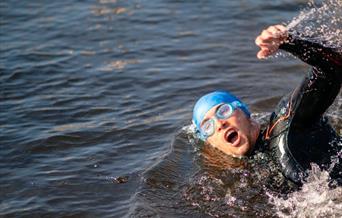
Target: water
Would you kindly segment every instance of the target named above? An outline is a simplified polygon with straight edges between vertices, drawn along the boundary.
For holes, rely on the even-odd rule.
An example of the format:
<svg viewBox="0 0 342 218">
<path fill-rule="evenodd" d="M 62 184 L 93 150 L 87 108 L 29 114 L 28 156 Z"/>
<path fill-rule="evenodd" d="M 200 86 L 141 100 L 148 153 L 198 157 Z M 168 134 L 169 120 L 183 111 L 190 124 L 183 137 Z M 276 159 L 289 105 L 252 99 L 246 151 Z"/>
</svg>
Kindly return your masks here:
<svg viewBox="0 0 342 218">
<path fill-rule="evenodd" d="M 312 169 L 310 172 L 307 183 L 305 183 L 300 191 L 292 193 L 288 195 L 286 200 L 275 197 L 271 194 L 270 199 L 273 204 L 276 205 L 277 211 L 277 215 L 280 217 L 286 217 L 290 216 L 301 217 L 342 217 L 342 201 L 341 197 L 342 193 L 342 188 L 339 187 L 332 189 L 329 188 L 329 182 L 328 184 L 329 176 L 326 171 L 321 171 L 317 165 L 313 165 Z"/>
<path fill-rule="evenodd" d="M 263 122 L 282 96 L 298 85 L 308 67 L 294 58 L 274 58 L 264 61 L 257 61 L 254 40 L 264 27 L 277 23 L 288 23 L 302 11 L 310 11 L 306 1 L 284 0 L 272 2 L 246 0 L 242 1 L 149 1 L 143 0 L 53 1 L 49 2 L 12 0 L 0 2 L 0 189 L 0 216 L 7 217 L 149 217 L 265 216 L 269 217 L 299 214 L 301 207 L 291 210 L 301 192 L 295 192 L 286 199 L 274 193 L 279 187 L 268 187 L 266 178 L 273 178 L 281 184 L 285 183 L 279 175 L 274 175 L 266 154 L 258 154 L 257 166 L 245 160 L 237 161 L 222 155 L 210 147 L 198 145 L 189 128 L 193 103 L 201 95 L 215 89 L 228 89 L 248 103 L 255 116 Z M 341 209 L 340 189 L 329 189 L 323 185 L 321 193 L 329 193 L 322 204 L 334 211 L 324 210 L 324 214 L 339 216 Z M 327 113 L 341 134 L 341 94 Z M 294 27 L 299 29 L 306 20 L 301 18 Z M 321 185 L 326 183 L 326 176 L 318 179 Z M 341 1 L 329 1 L 328 5 L 335 6 Z M 309 202 L 309 196 L 304 194 L 304 201 Z M 234 166 L 234 170 L 227 170 L 227 166 Z"/>
</svg>

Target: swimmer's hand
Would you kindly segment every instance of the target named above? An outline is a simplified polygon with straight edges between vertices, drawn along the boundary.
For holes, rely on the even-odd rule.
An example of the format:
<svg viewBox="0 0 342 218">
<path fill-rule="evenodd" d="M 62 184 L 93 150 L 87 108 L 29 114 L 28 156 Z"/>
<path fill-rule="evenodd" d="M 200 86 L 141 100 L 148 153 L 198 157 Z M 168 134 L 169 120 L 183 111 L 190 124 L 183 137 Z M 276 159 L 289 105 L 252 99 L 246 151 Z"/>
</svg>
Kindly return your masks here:
<svg viewBox="0 0 342 218">
<path fill-rule="evenodd" d="M 275 26 L 271 26 L 264 30 L 263 29 L 262 33 L 256 38 L 255 43 L 260 47 L 260 51 L 256 54 L 259 59 L 263 59 L 273 54 L 278 50 L 279 46 L 287 40 L 288 36 L 288 31 L 286 27 L 282 25 L 273 25 Z"/>
</svg>

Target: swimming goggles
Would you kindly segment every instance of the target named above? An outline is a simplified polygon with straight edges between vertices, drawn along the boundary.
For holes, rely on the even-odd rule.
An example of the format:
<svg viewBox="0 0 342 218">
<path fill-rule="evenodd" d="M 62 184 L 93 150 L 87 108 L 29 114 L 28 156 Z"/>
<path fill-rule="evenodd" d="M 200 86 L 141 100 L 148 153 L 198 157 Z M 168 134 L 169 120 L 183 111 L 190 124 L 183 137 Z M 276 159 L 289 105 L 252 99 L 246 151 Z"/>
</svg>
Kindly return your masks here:
<svg viewBox="0 0 342 218">
<path fill-rule="evenodd" d="M 202 134 L 205 138 L 209 137 L 214 134 L 215 130 L 215 119 L 220 120 L 224 120 L 229 118 L 238 107 L 241 107 L 241 103 L 237 101 L 235 101 L 231 103 L 224 103 L 219 106 L 216 110 L 215 115 L 211 118 L 202 123 L 200 127 L 200 130 Z"/>
</svg>

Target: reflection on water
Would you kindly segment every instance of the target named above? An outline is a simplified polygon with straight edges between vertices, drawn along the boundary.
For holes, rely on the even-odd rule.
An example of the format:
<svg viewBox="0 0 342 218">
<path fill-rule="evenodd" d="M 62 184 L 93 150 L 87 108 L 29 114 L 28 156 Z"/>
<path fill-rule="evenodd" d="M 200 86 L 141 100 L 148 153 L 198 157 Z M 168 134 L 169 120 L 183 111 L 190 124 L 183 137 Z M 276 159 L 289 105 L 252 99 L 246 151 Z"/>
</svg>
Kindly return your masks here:
<svg viewBox="0 0 342 218">
<path fill-rule="evenodd" d="M 126 216 L 149 217 L 263 216 L 267 217 L 299 214 L 303 204 L 291 210 L 298 200 L 311 201 L 305 190 L 289 195 L 286 201 L 280 193 L 282 187 L 290 188 L 269 162 L 270 155 L 260 153 L 255 156 L 255 161 L 231 159 L 208 146 L 199 144 L 189 131 L 179 129 L 190 124 L 192 105 L 199 96 L 215 89 L 228 89 L 248 103 L 256 118 L 263 122 L 280 98 L 299 83 L 307 67 L 300 62 L 287 58 L 273 59 L 261 62 L 256 59 L 255 36 L 267 25 L 290 21 L 307 2 L 287 0 L 267 2 L 258 0 L 228 1 L 167 1 L 127 0 L 69 1 L 12 1 L 0 1 L 0 216 L 11 217 L 122 217 Z M 340 189 L 327 189 L 325 183 L 325 177 L 318 176 L 325 197 L 323 214 L 332 209 L 338 217 L 340 204 Z M 300 29 L 302 23 L 308 22 L 312 32 L 316 26 L 308 21 L 317 13 L 334 17 L 334 29 L 341 21 L 338 12 L 339 1 L 331 1 L 326 4 L 335 8 L 326 14 L 317 6 L 315 13 L 300 15 L 293 26 Z M 341 95 L 328 113 L 337 129 L 341 132 Z M 334 41 L 341 32 L 331 31 L 328 35 L 334 33 Z M 321 32 L 325 32 L 332 27 L 321 26 Z M 316 204 L 309 204 L 307 211 L 314 209 Z M 327 18 L 315 25 L 327 24 Z M 308 184 L 308 191 L 316 186 Z"/>
<path fill-rule="evenodd" d="M 127 12 L 127 9 L 122 7 L 115 8 L 111 9 L 113 8 L 99 7 L 93 7 L 92 9 L 92 13 L 97 16 L 101 16 L 109 14 L 121 14 Z"/>
</svg>

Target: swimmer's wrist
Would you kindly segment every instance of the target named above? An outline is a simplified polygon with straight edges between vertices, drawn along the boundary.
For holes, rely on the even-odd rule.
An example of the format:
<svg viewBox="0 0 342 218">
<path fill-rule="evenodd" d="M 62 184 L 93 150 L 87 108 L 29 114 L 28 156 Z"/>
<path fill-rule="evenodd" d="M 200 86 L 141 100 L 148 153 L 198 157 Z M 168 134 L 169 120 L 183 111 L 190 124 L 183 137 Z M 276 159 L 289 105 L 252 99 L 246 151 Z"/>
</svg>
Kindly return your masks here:
<svg viewBox="0 0 342 218">
<path fill-rule="evenodd" d="M 287 35 L 285 39 L 280 43 L 279 48 L 279 49 L 286 50 L 287 50 L 288 46 L 294 45 L 295 43 L 295 39 L 296 37 L 292 34 L 288 32 L 287 31 Z"/>
</svg>

